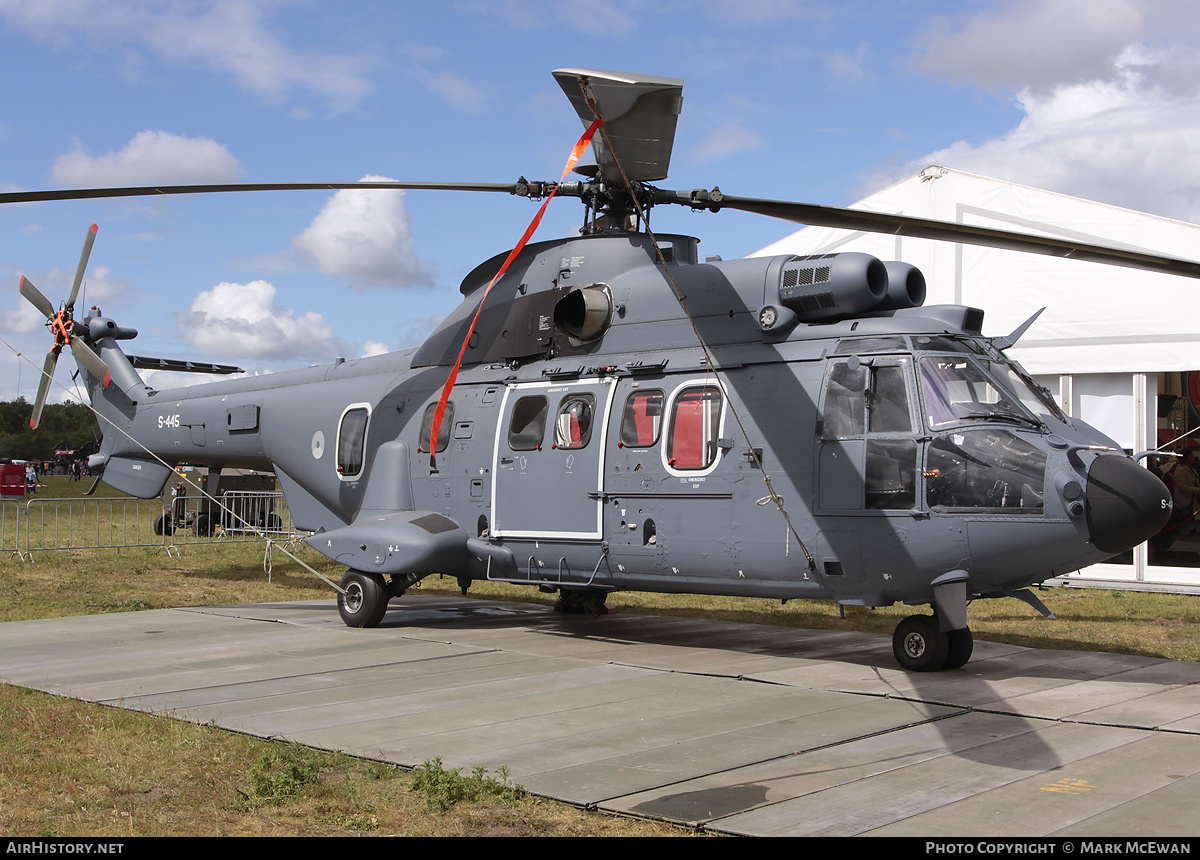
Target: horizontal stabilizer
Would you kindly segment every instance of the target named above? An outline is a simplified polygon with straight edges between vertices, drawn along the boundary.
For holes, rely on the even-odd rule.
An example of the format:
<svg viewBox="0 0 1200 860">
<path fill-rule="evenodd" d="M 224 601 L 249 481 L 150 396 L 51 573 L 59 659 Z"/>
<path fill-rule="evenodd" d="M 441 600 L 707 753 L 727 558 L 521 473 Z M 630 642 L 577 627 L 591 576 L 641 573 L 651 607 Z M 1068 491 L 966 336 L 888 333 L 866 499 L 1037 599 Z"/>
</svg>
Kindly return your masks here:
<svg viewBox="0 0 1200 860">
<path fill-rule="evenodd" d="M 468 534 L 453 520 L 438 513 L 426 511 L 403 511 L 383 516 L 362 519 L 350 525 L 310 536 L 305 542 L 329 558 L 358 571 L 383 574 L 408 573 L 422 575 L 434 573 L 456 573 L 470 563 L 471 556 L 467 549 Z"/>
<path fill-rule="evenodd" d="M 135 459 L 117 456 L 109 458 L 105 464 L 102 478 L 105 483 L 117 490 L 142 499 L 154 498 L 160 494 L 166 482 L 173 473 L 172 467 L 154 461 Z"/>
<path fill-rule="evenodd" d="M 226 375 L 245 372 L 242 368 L 235 366 L 193 361 L 129 355 L 128 358 L 133 367 L 137 369 L 158 370 Z"/>
</svg>

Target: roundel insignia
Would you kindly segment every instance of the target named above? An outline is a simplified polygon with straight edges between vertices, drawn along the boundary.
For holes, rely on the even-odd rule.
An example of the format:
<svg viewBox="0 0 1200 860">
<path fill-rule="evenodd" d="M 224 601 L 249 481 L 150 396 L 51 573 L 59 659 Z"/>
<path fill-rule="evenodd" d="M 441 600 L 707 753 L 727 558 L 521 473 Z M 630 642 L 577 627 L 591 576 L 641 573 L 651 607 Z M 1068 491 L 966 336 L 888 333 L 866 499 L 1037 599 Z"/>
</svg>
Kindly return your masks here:
<svg viewBox="0 0 1200 860">
<path fill-rule="evenodd" d="M 319 430 L 313 434 L 311 445 L 312 454 L 314 458 L 319 460 L 323 455 L 325 447 L 325 440 L 323 432 Z"/>
</svg>

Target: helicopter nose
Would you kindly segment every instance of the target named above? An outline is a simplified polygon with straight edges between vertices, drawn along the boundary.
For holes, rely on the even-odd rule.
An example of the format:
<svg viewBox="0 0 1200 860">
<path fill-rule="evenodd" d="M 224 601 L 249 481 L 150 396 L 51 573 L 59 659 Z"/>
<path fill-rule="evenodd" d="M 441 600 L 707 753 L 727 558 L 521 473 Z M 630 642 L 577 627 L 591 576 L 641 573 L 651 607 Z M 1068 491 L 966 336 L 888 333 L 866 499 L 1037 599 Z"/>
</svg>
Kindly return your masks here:
<svg viewBox="0 0 1200 860">
<path fill-rule="evenodd" d="M 1170 493 L 1164 484 L 1152 473 L 1129 458 L 1103 454 L 1094 460 L 1088 471 L 1086 498 L 1088 529 L 1094 545 L 1102 551 L 1115 554 L 1124 552 L 1156 534 L 1167 522 L 1172 509 Z"/>
</svg>

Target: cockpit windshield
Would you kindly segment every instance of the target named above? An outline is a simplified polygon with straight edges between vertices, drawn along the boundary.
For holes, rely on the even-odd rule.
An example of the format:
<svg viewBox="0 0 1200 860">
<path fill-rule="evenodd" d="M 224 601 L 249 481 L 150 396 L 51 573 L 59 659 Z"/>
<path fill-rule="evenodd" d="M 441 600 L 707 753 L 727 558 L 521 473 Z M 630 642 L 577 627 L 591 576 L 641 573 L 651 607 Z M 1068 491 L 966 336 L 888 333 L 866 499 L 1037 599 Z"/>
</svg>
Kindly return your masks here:
<svg viewBox="0 0 1200 860">
<path fill-rule="evenodd" d="M 1041 389 L 1018 368 L 1006 362 L 999 362 L 980 359 L 983 366 L 1011 391 L 1030 412 L 1043 418 L 1052 417 L 1063 422 L 1067 420 L 1059 407 L 1048 393 Z"/>
<path fill-rule="evenodd" d="M 987 375 L 974 359 L 964 355 L 923 356 L 919 362 L 925 417 L 928 429 L 937 430 L 959 424 L 980 421 L 1000 421 L 1040 428 L 1040 422 L 1033 417 L 1045 408 L 1031 390 L 1011 368 L 998 362 L 990 362 L 992 371 L 1004 370 L 999 374 L 1001 383 Z M 1031 397 L 1042 407 L 1031 413 L 1024 405 L 1026 396 Z"/>
</svg>

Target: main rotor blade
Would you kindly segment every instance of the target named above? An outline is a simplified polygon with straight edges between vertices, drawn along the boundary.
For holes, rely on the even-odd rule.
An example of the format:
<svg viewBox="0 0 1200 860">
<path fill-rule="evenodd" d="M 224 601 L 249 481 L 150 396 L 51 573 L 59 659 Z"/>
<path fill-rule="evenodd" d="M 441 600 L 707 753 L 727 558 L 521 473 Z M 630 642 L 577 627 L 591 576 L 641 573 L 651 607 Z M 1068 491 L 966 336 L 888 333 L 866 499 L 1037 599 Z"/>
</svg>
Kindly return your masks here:
<svg viewBox="0 0 1200 860">
<path fill-rule="evenodd" d="M 72 353 L 77 362 L 106 387 L 111 383 L 110 371 L 106 363 L 81 341 L 74 338 L 71 342 Z"/>
<path fill-rule="evenodd" d="M 43 370 L 34 404 L 33 411 L 31 415 L 30 424 L 31 429 L 36 429 L 40 421 L 40 417 L 45 403 L 50 383 L 53 377 L 58 355 L 53 349 L 48 353 L 43 366 Z"/>
<path fill-rule="evenodd" d="M 1200 262 L 1153 254 L 1133 248 L 1110 247 L 1080 243 L 1065 239 L 1038 236 L 969 225 L 870 211 L 723 195 L 716 207 L 736 209 L 803 224 L 963 243 L 1101 263 L 1200 279 Z"/>
<path fill-rule="evenodd" d="M 74 303 L 78 294 L 98 229 L 98 224 L 92 224 L 88 230 L 70 295 L 66 307 L 69 311 L 73 310 Z"/>
<path fill-rule="evenodd" d="M 364 181 L 359 182 L 307 183 L 245 183 L 202 185 L 152 186 L 8 192 L 0 193 L 0 204 L 11 203 L 82 199 L 254 191 L 295 190 L 382 189 L 496 192 L 519 194 L 524 187 L 520 183 L 498 184 L 418 182 Z"/>
<path fill-rule="evenodd" d="M 20 293 L 41 313 L 49 320 L 55 317 L 55 309 L 48 299 L 26 278 L 22 276 L 19 288 Z"/>
</svg>

